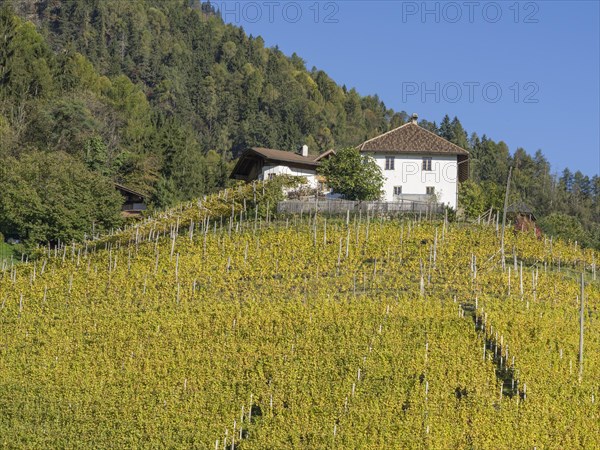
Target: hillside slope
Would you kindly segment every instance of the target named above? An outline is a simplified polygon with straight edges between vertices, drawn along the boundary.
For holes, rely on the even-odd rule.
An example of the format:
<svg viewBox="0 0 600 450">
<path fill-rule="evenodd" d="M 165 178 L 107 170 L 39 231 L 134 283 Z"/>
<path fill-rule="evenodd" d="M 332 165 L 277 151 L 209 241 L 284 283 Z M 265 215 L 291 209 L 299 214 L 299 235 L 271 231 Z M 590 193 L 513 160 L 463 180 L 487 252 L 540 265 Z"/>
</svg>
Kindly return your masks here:
<svg viewBox="0 0 600 450">
<path fill-rule="evenodd" d="M 515 260 L 503 272 L 498 261 L 499 238 L 493 227 L 410 221 L 399 222 L 352 217 L 348 224 L 305 216 L 282 222 L 256 221 L 238 211 L 231 221 L 198 215 L 191 228 L 172 214 L 101 247 L 66 247 L 54 257 L 11 268 L 4 266 L 0 277 L 0 441 L 7 447 L 111 447 L 230 448 L 378 448 L 389 446 L 407 448 L 593 448 L 600 445 L 600 412 L 598 405 L 600 371 L 599 286 L 593 279 L 599 254 L 571 245 L 522 234 L 508 236 L 507 248 L 514 248 Z M 578 284 L 576 273 L 586 270 L 585 362 L 582 382 L 578 382 Z"/>
</svg>

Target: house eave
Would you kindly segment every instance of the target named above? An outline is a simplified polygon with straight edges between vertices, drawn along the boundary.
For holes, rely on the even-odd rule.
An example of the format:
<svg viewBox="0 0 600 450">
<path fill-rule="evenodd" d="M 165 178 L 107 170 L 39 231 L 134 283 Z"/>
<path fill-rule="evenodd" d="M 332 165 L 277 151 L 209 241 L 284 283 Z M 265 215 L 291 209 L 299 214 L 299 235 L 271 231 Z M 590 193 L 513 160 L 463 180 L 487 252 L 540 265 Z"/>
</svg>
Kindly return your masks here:
<svg viewBox="0 0 600 450">
<path fill-rule="evenodd" d="M 299 160 L 297 155 L 290 152 L 290 157 L 289 161 L 286 157 L 279 158 L 275 158 L 265 155 L 265 149 L 249 148 L 240 156 L 229 177 L 231 179 L 246 181 L 251 181 L 253 168 L 256 164 L 258 171 L 262 170 L 265 166 L 284 166 L 292 168 L 314 171 L 320 166 L 320 162 L 305 157 L 306 160 Z M 285 153 L 281 151 L 280 153 Z"/>
<path fill-rule="evenodd" d="M 420 156 L 424 155 L 441 156 L 468 156 L 469 152 L 465 150 L 464 152 L 438 152 L 434 151 L 406 150 L 392 150 L 370 149 L 364 149 L 359 151 L 362 153 L 385 154 L 401 155 L 406 156 Z"/>
<path fill-rule="evenodd" d="M 297 168 L 301 168 L 311 170 L 315 170 L 321 165 L 318 163 L 309 163 L 311 162 L 304 163 L 270 159 L 266 159 L 264 165 L 277 166 L 284 166 Z"/>
</svg>

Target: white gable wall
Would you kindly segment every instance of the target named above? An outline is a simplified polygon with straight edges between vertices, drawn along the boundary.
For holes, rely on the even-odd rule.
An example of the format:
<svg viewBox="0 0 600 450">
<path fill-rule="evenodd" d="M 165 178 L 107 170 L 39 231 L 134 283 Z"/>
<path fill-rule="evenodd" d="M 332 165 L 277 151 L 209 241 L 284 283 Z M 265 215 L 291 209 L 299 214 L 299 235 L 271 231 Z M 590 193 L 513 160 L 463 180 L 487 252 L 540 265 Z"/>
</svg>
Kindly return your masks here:
<svg viewBox="0 0 600 450">
<path fill-rule="evenodd" d="M 374 158 L 381 169 L 384 179 L 384 201 L 390 201 L 399 200 L 394 195 L 394 187 L 402 186 L 402 195 L 410 195 L 414 194 L 425 195 L 427 186 L 433 186 L 438 197 L 439 201 L 456 209 L 457 205 L 457 190 L 458 184 L 457 171 L 458 167 L 456 155 L 417 155 L 374 153 L 366 153 Z M 431 171 L 422 170 L 423 157 L 432 157 Z M 386 156 L 394 156 L 394 170 L 386 170 Z"/>
<path fill-rule="evenodd" d="M 312 188 L 317 188 L 318 186 L 316 171 L 314 170 L 298 168 L 294 167 L 290 167 L 283 165 L 279 165 L 273 166 L 269 165 L 265 165 L 262 169 L 262 171 L 259 177 L 260 180 L 268 180 L 272 174 L 274 176 L 280 175 L 301 176 L 307 178 L 307 184 Z"/>
</svg>

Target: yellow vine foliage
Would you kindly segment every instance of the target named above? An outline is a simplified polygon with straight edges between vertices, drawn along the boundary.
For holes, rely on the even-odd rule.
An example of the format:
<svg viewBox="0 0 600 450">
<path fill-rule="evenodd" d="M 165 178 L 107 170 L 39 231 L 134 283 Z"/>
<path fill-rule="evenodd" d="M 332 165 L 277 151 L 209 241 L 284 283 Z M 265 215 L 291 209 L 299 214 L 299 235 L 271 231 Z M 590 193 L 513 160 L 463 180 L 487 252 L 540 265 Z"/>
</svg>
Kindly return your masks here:
<svg viewBox="0 0 600 450">
<path fill-rule="evenodd" d="M 245 187 L 224 201 L 221 216 L 199 216 L 202 204 L 174 211 L 122 233 L 79 246 L 70 246 L 26 264 L 3 268 L 0 277 L 0 446 L 28 448 L 137 447 L 270 449 L 389 448 L 472 448 L 483 449 L 600 448 L 600 347 L 599 286 L 594 274 L 598 254 L 572 244 L 507 233 L 505 268 L 499 258 L 500 237 L 493 227 L 410 220 L 387 220 L 353 216 L 349 222 L 306 215 L 267 223 L 244 213 L 243 199 L 254 198 L 254 187 Z M 585 273 L 585 337 L 583 377 L 579 381 L 579 273 Z"/>
</svg>

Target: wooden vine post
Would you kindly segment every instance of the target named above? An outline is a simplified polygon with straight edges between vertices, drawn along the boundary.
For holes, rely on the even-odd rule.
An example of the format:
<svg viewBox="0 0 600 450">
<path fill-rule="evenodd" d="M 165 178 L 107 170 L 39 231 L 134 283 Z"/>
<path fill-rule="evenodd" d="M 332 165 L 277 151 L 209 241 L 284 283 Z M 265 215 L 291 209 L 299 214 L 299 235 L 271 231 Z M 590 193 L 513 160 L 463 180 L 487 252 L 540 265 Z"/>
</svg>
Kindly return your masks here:
<svg viewBox="0 0 600 450">
<path fill-rule="evenodd" d="M 580 304 L 580 328 L 579 351 L 579 382 L 583 381 L 582 380 L 583 374 L 583 356 L 584 334 L 584 275 L 582 272 L 581 277 L 581 281 Z"/>
<path fill-rule="evenodd" d="M 502 267 L 503 271 L 505 267 L 505 256 L 504 247 L 505 233 L 506 219 L 508 203 L 510 184 L 511 177 L 512 171 L 512 167 L 510 167 L 507 182 L 504 202 L 503 215 L 502 225 L 501 242 L 501 249 Z"/>
</svg>

